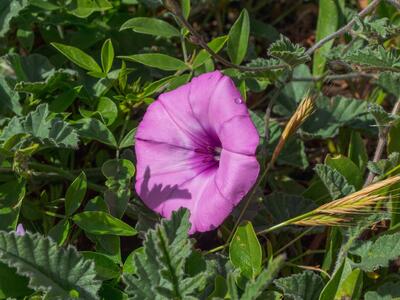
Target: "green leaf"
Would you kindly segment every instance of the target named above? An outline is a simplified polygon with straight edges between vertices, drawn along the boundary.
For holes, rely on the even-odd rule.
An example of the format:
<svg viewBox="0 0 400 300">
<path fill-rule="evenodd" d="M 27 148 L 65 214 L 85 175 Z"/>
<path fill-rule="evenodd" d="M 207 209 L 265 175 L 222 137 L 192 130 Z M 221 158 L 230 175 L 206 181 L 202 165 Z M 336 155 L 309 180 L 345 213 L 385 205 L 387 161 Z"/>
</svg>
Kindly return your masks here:
<svg viewBox="0 0 400 300">
<path fill-rule="evenodd" d="M 87 211 L 74 215 L 72 219 L 78 226 L 89 233 L 97 235 L 108 235 L 106 234 L 121 236 L 132 236 L 137 234 L 136 230 L 129 225 L 105 212 L 97 211 Z"/>
<path fill-rule="evenodd" d="M 397 259 L 400 255 L 400 243 L 398 242 L 400 238 L 400 233 L 396 233 L 391 235 L 385 235 L 381 236 L 374 241 L 358 241 L 350 250 L 351 254 L 359 256 L 360 259 L 359 262 L 354 262 L 353 265 L 358 268 L 362 270 L 367 272 L 371 272 L 376 270 L 381 267 L 388 267 L 390 262 L 391 261 Z"/>
<path fill-rule="evenodd" d="M 356 51 L 352 51 L 342 59 L 349 62 L 349 63 L 356 64 L 368 67 L 387 68 L 400 68 L 400 55 L 394 50 L 388 50 L 381 46 L 376 47 L 378 48 L 364 47 L 361 49 Z"/>
<path fill-rule="evenodd" d="M 117 143 L 114 136 L 104 123 L 96 119 L 92 118 L 85 118 L 78 121 L 75 126 L 77 129 L 79 136 L 92 140 L 96 140 L 102 143 L 112 146 L 117 147 Z"/>
<path fill-rule="evenodd" d="M 310 60 L 309 55 L 305 54 L 305 48 L 297 44 L 294 44 L 286 37 L 281 34 L 280 39 L 271 44 L 268 50 L 268 54 L 273 57 L 274 57 L 283 61 L 287 64 L 293 67 L 304 63 Z"/>
<path fill-rule="evenodd" d="M 268 267 L 263 270 L 257 277 L 254 281 L 248 281 L 245 287 L 244 292 L 241 298 L 243 300 L 248 300 L 257 299 L 261 294 L 278 274 L 280 270 L 284 264 L 284 256 L 282 255 L 275 258 L 268 263 Z"/>
<path fill-rule="evenodd" d="M 400 95 L 400 75 L 399 73 L 389 72 L 384 72 L 379 74 L 379 78 L 377 82 L 378 85 L 387 92 L 397 97 Z"/>
<path fill-rule="evenodd" d="M 10 28 L 10 24 L 13 18 L 17 17 L 22 10 L 29 5 L 29 1 L 27 0 L 2 0 L 0 3 L 0 38 L 4 37 L 7 32 L 8 32 Z"/>
<path fill-rule="evenodd" d="M 18 93 L 13 90 L 9 85 L 5 77 L 0 75 L 0 113 L 4 110 L 12 112 L 16 114 L 17 115 L 21 115 L 22 111 L 22 108 L 19 102 L 20 97 L 19 97 Z"/>
<path fill-rule="evenodd" d="M 229 299 L 234 300 L 238 300 L 240 299 L 238 293 L 237 287 L 235 282 L 235 278 L 233 274 L 233 273 L 229 272 L 227 276 L 227 285 L 229 297 Z"/>
<path fill-rule="evenodd" d="M 61 44 L 59 43 L 52 43 L 51 45 L 54 47 L 75 64 L 88 71 L 100 73 L 102 73 L 102 70 L 95 60 L 92 57 L 85 53 L 81 50 L 75 47 Z"/>
<path fill-rule="evenodd" d="M 394 152 L 389 155 L 387 159 L 382 159 L 377 162 L 375 162 L 369 161 L 367 166 L 369 170 L 376 174 L 380 175 L 384 175 L 391 170 L 400 165 L 400 153 L 396 152 Z"/>
<path fill-rule="evenodd" d="M 8 267 L 6 264 L 0 263 L 0 299 L 8 299 L 21 297 L 28 296 L 34 292 L 28 288 L 28 278 L 17 274 L 15 268 Z"/>
<path fill-rule="evenodd" d="M 166 22 L 162 20 L 154 18 L 142 17 L 135 17 L 127 21 L 121 26 L 120 31 L 128 29 L 131 29 L 136 32 L 141 33 L 169 38 L 171 37 L 180 36 L 180 33 L 178 29 Z"/>
<path fill-rule="evenodd" d="M 349 262 L 346 258 L 337 270 L 336 270 L 330 279 L 321 292 L 321 294 L 319 298 L 319 300 L 329 300 L 342 299 L 340 298 L 336 298 L 339 293 L 340 287 L 344 282 L 346 278 L 350 275 L 352 270 Z"/>
<path fill-rule="evenodd" d="M 349 184 L 345 177 L 335 169 L 327 165 L 317 164 L 315 170 L 318 175 L 328 190 L 333 200 L 343 197 L 355 191 L 354 186 Z"/>
<path fill-rule="evenodd" d="M 400 152 L 400 139 L 398 138 L 400 135 L 400 123 L 398 123 L 393 126 L 390 127 L 387 139 L 387 150 L 388 154 L 394 153 L 396 152 Z"/>
<path fill-rule="evenodd" d="M 103 71 L 104 73 L 108 73 L 111 69 L 113 64 L 114 56 L 114 50 L 113 45 L 111 39 L 107 39 L 104 43 L 101 50 L 101 59 Z"/>
<path fill-rule="evenodd" d="M 182 209 L 177 212 L 173 212 L 170 220 L 164 219 L 154 230 L 150 230 L 146 233 L 144 241 L 144 250 L 143 254 L 138 253 L 134 258 L 136 270 L 136 275 L 124 275 L 127 286 L 126 291 L 131 299 L 150 300 L 158 297 L 168 299 L 195 299 L 194 295 L 199 295 L 195 292 L 204 290 L 207 277 L 207 269 L 200 269 L 194 274 L 190 274 L 185 271 L 185 265 L 193 252 L 193 246 L 191 241 L 188 236 L 188 231 L 190 227 L 189 216 L 189 210 Z M 201 265 L 206 265 L 204 261 Z M 201 255 L 199 258 L 203 260 Z"/>
<path fill-rule="evenodd" d="M 66 193 L 65 200 L 65 212 L 67 216 L 71 216 L 80 206 L 82 201 L 83 200 L 86 193 L 87 186 L 87 182 L 85 173 L 81 171 L 81 173 L 72 183 L 68 188 Z"/>
<path fill-rule="evenodd" d="M 395 121 L 399 120 L 400 118 L 399 116 L 386 112 L 381 105 L 379 105 L 373 104 L 369 106 L 369 112 L 371 113 L 375 120 L 378 127 L 384 127 L 390 125 Z"/>
<path fill-rule="evenodd" d="M 303 197 L 299 195 L 283 193 L 284 192 L 274 192 L 264 197 L 264 209 L 259 212 L 259 219 L 257 215 L 255 219 L 265 226 L 265 220 L 271 220 L 271 225 L 277 224 L 287 220 L 303 214 L 312 210 L 316 208 L 315 203 L 311 200 Z M 286 228 L 281 229 L 284 230 L 288 230 L 287 226 Z"/>
<path fill-rule="evenodd" d="M 81 253 L 83 257 L 84 257 L 91 260 L 95 262 L 95 269 L 100 279 L 107 280 L 119 277 L 119 276 L 121 272 L 119 266 L 110 258 L 106 255 L 101 253 L 88 251 L 83 251 L 79 253 Z"/>
<path fill-rule="evenodd" d="M 223 47 L 228 40 L 228 36 L 227 37 L 226 35 L 215 38 L 207 44 L 210 49 L 211 49 L 216 53 L 218 53 Z M 205 63 L 207 59 L 208 59 L 212 56 L 204 49 L 201 49 L 195 58 L 192 65 L 193 65 L 193 69 L 195 69 L 199 67 Z"/>
<path fill-rule="evenodd" d="M 366 147 L 362 138 L 359 132 L 352 130 L 351 132 L 349 148 L 348 149 L 348 156 L 358 167 L 362 174 L 363 173 L 364 173 L 367 165 L 368 159 L 368 155 Z"/>
<path fill-rule="evenodd" d="M 319 0 L 319 9 L 317 26 L 316 35 L 316 42 L 317 42 L 334 32 L 339 28 L 341 21 L 341 17 L 345 4 L 345 0 Z M 332 47 L 334 40 L 331 40 L 323 45 L 321 48 L 315 51 L 313 59 L 313 75 L 316 76 L 323 74 L 325 68 L 326 62 L 326 55 Z"/>
<path fill-rule="evenodd" d="M 118 116 L 118 108 L 116 104 L 110 98 L 106 97 L 101 97 L 97 103 L 97 107 L 94 111 L 90 111 L 85 109 L 81 107 L 79 107 L 79 111 L 83 117 L 87 118 L 96 117 L 99 119 L 108 126 L 112 125 L 114 123 Z"/>
<path fill-rule="evenodd" d="M 284 294 L 285 297 L 288 297 L 288 299 L 301 300 L 317 300 L 324 285 L 324 284 L 320 276 L 310 271 L 306 271 L 299 274 L 292 275 L 288 277 L 280 278 L 275 280 L 274 283 Z"/>
<path fill-rule="evenodd" d="M 15 230 L 17 225 L 18 220 L 21 206 L 26 193 L 25 180 L 21 179 L 16 180 L 12 180 L 0 185 L 0 230 L 4 230 L 8 231 Z"/>
<path fill-rule="evenodd" d="M 90 261 L 82 258 L 72 246 L 65 249 L 57 247 L 56 243 L 50 239 L 36 234 L 32 234 L 28 232 L 22 236 L 18 236 L 14 233 L 10 233 L 0 232 L 0 261 L 16 268 L 18 274 L 29 277 L 29 287 L 37 291 L 43 291 L 48 299 L 70 299 L 71 293 L 75 294 L 84 299 L 98 299 L 97 293 L 101 285 L 99 281 L 95 279 L 96 275 L 94 268 L 94 264 Z"/>
<path fill-rule="evenodd" d="M 105 162 L 102 167 L 102 172 L 107 179 L 106 181 L 106 185 L 108 189 L 104 194 L 105 199 L 110 209 L 111 214 L 119 218 L 122 217 L 126 209 L 131 193 L 130 194 L 131 186 L 131 179 L 134 175 L 135 171 L 135 167 L 131 161 L 124 159 L 113 159 Z"/>
<path fill-rule="evenodd" d="M 130 61 L 136 62 L 152 67 L 167 71 L 174 71 L 187 69 L 188 67 L 183 61 L 173 57 L 164 54 L 156 53 L 149 53 L 145 54 L 139 54 L 127 56 L 120 56 L 119 58 Z"/>
<path fill-rule="evenodd" d="M 357 99 L 346 98 L 337 96 L 330 99 L 325 97 L 319 97 L 316 101 L 317 110 L 313 113 L 307 121 L 302 125 L 301 130 L 306 134 L 316 138 L 320 137 L 325 139 L 336 136 L 339 132 L 339 127 L 361 128 L 370 129 L 373 122 L 372 115 L 368 113 L 368 105 L 367 101 L 361 101 Z"/>
<path fill-rule="evenodd" d="M 382 285 L 375 291 L 368 291 L 365 295 L 365 300 L 396 300 L 400 298 L 400 286 L 399 282 L 387 282 Z"/>
<path fill-rule="evenodd" d="M 13 117 L 0 135 L 0 141 L 5 141 L 19 134 L 28 134 L 23 140 L 30 142 L 31 141 L 38 142 L 41 144 L 48 146 L 64 148 L 77 148 L 78 144 L 78 137 L 76 131 L 64 121 L 51 115 L 50 114 L 47 104 L 42 104 L 37 107 L 35 111 L 30 112 L 26 117 Z"/>
<path fill-rule="evenodd" d="M 139 247 L 130 253 L 128 257 L 126 259 L 123 266 L 123 273 L 126 274 L 135 274 L 136 272 L 136 266 L 134 261 L 136 256 L 140 255 L 144 255 L 144 249 L 143 247 Z"/>
<path fill-rule="evenodd" d="M 63 245 L 66 240 L 67 239 L 70 232 L 71 226 L 69 219 L 63 219 L 60 221 L 53 227 L 49 230 L 48 234 L 53 240 L 57 242 L 58 245 Z"/>
<path fill-rule="evenodd" d="M 72 9 L 70 12 L 74 15 L 81 18 L 86 18 L 95 12 L 102 12 L 112 8 L 113 7 L 111 3 L 107 0 L 74 0 L 73 2 Z"/>
<path fill-rule="evenodd" d="M 249 16 L 247 10 L 244 8 L 238 18 L 232 26 L 229 32 L 228 36 L 229 36 L 227 48 L 228 54 L 231 60 L 235 64 L 240 64 L 243 60 L 247 52 L 250 28 Z"/>
<path fill-rule="evenodd" d="M 129 131 L 121 141 L 118 148 L 121 149 L 134 146 L 135 142 L 135 136 L 137 128 L 133 128 L 133 129 Z"/>
<path fill-rule="evenodd" d="M 250 279 L 254 279 L 258 275 L 261 270 L 262 260 L 262 253 L 261 246 L 256 235 L 253 227 L 251 222 L 245 222 L 238 227 L 230 243 L 229 248 L 229 254 L 230 260 L 235 267 L 240 269 L 243 275 Z"/>
<path fill-rule="evenodd" d="M 344 176 L 348 183 L 356 188 L 357 190 L 361 188 L 363 184 L 363 174 L 357 166 L 353 162 L 351 159 L 342 155 L 332 156 L 328 155 L 325 160 L 326 165 L 338 171 L 340 174 Z"/>
</svg>

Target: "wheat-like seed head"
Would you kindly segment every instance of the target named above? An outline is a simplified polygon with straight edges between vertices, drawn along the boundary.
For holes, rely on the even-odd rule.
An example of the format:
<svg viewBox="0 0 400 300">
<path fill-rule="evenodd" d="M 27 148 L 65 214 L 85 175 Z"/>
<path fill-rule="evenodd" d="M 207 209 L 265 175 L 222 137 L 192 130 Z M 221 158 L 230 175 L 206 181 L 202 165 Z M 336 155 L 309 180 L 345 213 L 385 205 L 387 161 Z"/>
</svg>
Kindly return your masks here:
<svg viewBox="0 0 400 300">
<path fill-rule="evenodd" d="M 293 224 L 305 226 L 316 226 L 323 225 L 327 226 L 342 225 L 349 223 L 354 216 L 364 213 L 373 213 L 373 206 L 379 202 L 390 199 L 390 196 L 380 194 L 381 190 L 394 184 L 400 182 L 400 176 L 395 176 L 385 180 L 372 184 L 360 190 L 342 198 L 325 204 L 310 212 L 304 215 L 304 218 L 301 217 L 294 219 Z"/>
<path fill-rule="evenodd" d="M 295 112 L 290 119 L 286 125 L 282 133 L 278 143 L 274 150 L 271 160 L 272 165 L 276 160 L 281 151 L 282 151 L 283 147 L 290 136 L 294 134 L 297 130 L 304 122 L 315 110 L 315 96 L 308 93 L 298 106 Z"/>
</svg>

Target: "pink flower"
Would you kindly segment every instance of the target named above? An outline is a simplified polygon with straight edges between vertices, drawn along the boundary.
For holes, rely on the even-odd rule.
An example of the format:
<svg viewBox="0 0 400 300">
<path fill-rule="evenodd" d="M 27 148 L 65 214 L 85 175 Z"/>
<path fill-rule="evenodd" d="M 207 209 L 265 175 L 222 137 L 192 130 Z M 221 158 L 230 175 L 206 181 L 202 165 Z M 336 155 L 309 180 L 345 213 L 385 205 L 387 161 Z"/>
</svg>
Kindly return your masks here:
<svg viewBox="0 0 400 300">
<path fill-rule="evenodd" d="M 192 225 L 189 233 L 209 231 L 218 227 L 253 186 L 259 173 L 259 165 L 254 154 L 259 142 L 259 135 L 249 116 L 248 110 L 232 80 L 218 71 L 216 71 L 193 78 L 191 82 L 159 96 L 158 100 L 149 106 L 137 130 L 135 147 L 137 159 L 136 191 L 147 206 L 168 219 L 172 212 L 182 207 L 188 208 L 191 213 L 190 220 Z"/>
<path fill-rule="evenodd" d="M 22 223 L 19 223 L 17 227 L 15 232 L 17 236 L 22 236 L 26 234 L 24 233 L 26 233 Z"/>
</svg>

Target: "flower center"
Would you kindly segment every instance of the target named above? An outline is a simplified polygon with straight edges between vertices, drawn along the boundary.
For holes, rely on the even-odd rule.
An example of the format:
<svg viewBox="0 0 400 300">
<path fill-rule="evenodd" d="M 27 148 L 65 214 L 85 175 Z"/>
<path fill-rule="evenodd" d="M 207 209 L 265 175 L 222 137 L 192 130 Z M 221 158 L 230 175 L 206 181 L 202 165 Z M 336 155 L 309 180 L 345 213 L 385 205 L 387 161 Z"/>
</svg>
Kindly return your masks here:
<svg viewBox="0 0 400 300">
<path fill-rule="evenodd" d="M 197 153 L 203 157 L 202 163 L 211 163 L 218 164 L 220 159 L 220 155 L 222 150 L 222 148 L 217 146 L 209 146 L 209 145 L 203 148 L 196 148 L 195 151 Z"/>
</svg>

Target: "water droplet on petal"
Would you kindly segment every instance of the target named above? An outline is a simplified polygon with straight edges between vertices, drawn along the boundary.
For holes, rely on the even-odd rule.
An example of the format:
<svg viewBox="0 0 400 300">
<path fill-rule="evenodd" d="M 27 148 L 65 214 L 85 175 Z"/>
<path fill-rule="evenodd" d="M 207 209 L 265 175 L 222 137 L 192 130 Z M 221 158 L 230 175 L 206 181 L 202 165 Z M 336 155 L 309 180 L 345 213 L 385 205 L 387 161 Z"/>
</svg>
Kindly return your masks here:
<svg viewBox="0 0 400 300">
<path fill-rule="evenodd" d="M 237 104 L 242 104 L 243 102 L 244 101 L 240 98 L 235 98 L 234 102 Z"/>
</svg>

